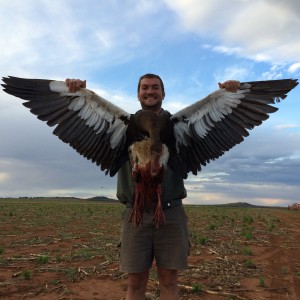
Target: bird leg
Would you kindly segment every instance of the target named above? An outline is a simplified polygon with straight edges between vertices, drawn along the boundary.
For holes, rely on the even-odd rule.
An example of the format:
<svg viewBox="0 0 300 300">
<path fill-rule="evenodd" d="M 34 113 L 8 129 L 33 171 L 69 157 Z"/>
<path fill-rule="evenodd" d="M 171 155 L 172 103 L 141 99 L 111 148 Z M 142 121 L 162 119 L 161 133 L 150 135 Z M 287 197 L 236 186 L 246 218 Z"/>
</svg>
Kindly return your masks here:
<svg viewBox="0 0 300 300">
<path fill-rule="evenodd" d="M 152 177 L 150 173 L 150 163 L 148 163 L 144 169 L 136 165 L 133 171 L 133 178 L 135 182 L 135 187 L 134 202 L 133 209 L 128 222 L 133 222 L 134 226 L 138 226 L 142 223 L 143 219 L 143 212 L 152 209 L 153 197 L 154 192 L 153 186 Z"/>
<path fill-rule="evenodd" d="M 160 183 L 157 187 L 157 204 L 154 216 L 153 217 L 154 223 L 157 229 L 160 225 L 167 223 L 166 222 L 165 215 L 164 215 L 161 203 L 161 185 Z"/>
<path fill-rule="evenodd" d="M 129 219 L 128 222 L 132 221 L 135 226 L 137 226 L 142 223 L 143 217 L 144 205 L 144 201 L 141 201 L 142 194 L 140 193 L 139 189 L 136 189 L 135 192 L 135 197 L 133 209 Z"/>
<path fill-rule="evenodd" d="M 161 184 L 163 176 L 164 171 L 164 167 L 160 168 L 157 174 L 153 176 L 150 171 L 151 167 L 150 161 L 146 166 L 146 168 L 139 168 L 137 165 L 133 173 L 133 178 L 135 181 L 135 192 L 133 209 L 128 222 L 133 222 L 134 226 L 138 226 L 142 223 L 143 219 L 143 215 L 144 211 L 154 211 L 153 221 L 157 229 L 160 225 L 165 223 L 165 219 L 162 208 L 161 203 Z"/>
</svg>

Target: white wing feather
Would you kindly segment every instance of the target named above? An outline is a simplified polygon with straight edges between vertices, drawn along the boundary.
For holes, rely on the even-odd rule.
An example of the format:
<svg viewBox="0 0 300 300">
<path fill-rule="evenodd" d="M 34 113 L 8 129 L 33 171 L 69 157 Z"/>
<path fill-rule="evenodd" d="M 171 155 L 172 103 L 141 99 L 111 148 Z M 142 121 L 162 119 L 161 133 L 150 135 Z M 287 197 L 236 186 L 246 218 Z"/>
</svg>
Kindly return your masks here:
<svg viewBox="0 0 300 300">
<path fill-rule="evenodd" d="M 245 96 L 243 95 L 250 91 L 247 89 L 239 90 L 235 93 L 228 92 L 224 89 L 219 89 L 209 95 L 208 96 L 185 108 L 172 116 L 172 120 L 177 118 L 183 122 L 176 123 L 174 127 L 174 131 L 176 139 L 176 147 L 178 152 L 179 145 L 183 145 L 187 146 L 188 142 L 185 138 L 190 136 L 190 126 L 193 125 L 196 132 L 198 136 L 204 138 L 214 125 L 213 122 L 221 122 L 225 115 L 232 113 L 232 108 L 237 107 L 237 106 Z M 204 122 L 204 116 L 206 117 Z"/>
<path fill-rule="evenodd" d="M 58 92 L 65 96 L 71 96 L 74 98 L 71 103 L 68 107 L 70 110 L 79 111 L 78 116 L 86 121 L 86 125 L 93 127 L 99 134 L 104 128 L 104 124 L 103 119 L 109 123 L 109 129 L 107 130 L 107 134 L 111 134 L 110 139 L 111 148 L 113 149 L 119 145 L 119 144 L 124 138 L 127 127 L 128 126 L 117 117 L 124 116 L 128 118 L 131 116 L 128 113 L 91 91 L 87 89 L 82 89 L 76 93 L 69 93 L 68 88 L 65 82 L 57 81 L 51 81 L 50 84 L 50 90 L 54 92 Z"/>
</svg>

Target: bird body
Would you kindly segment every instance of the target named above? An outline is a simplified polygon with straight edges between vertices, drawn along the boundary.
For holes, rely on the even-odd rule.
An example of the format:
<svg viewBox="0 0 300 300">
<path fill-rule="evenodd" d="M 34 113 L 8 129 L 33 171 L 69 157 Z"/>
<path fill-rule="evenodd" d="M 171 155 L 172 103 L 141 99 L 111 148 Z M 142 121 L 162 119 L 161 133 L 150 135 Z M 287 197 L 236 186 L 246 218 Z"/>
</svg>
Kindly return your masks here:
<svg viewBox="0 0 300 300">
<path fill-rule="evenodd" d="M 154 152 L 150 150 L 153 145 L 150 137 L 131 145 L 129 150 L 132 169 L 132 175 L 135 182 L 135 197 L 133 211 L 129 220 L 134 222 L 134 224 L 139 225 L 142 221 L 142 215 L 144 211 L 154 211 L 154 223 L 158 226 L 166 221 L 165 220 L 161 204 L 161 186 L 163 179 L 165 168 L 166 170 L 169 156 L 169 152 L 167 147 L 165 144 L 161 144 L 161 148 L 160 152 Z M 156 198 L 156 202 L 152 200 Z"/>
<path fill-rule="evenodd" d="M 26 79 L 14 77 L 5 77 L 2 84 L 5 92 L 25 100 L 24 105 L 41 120 L 46 122 L 50 126 L 56 126 L 53 133 L 76 150 L 80 154 L 99 166 L 107 174 L 113 177 L 125 161 L 130 160 L 132 167 L 132 175 L 136 184 L 134 210 L 131 220 L 138 226 L 142 221 L 142 212 L 146 209 L 153 208 L 153 199 L 157 200 L 154 220 L 157 225 L 163 223 L 164 219 L 160 201 L 160 188 L 165 169 L 170 168 L 179 173 L 182 178 L 186 178 L 190 172 L 195 175 L 209 162 L 221 156 L 249 135 L 248 131 L 259 125 L 278 109 L 271 104 L 286 98 L 288 92 L 298 85 L 297 80 L 289 79 L 247 82 L 241 84 L 237 92 L 230 92 L 223 89 L 219 89 L 202 99 L 172 115 L 165 114 L 161 115 L 145 110 L 132 115 L 88 89 L 83 88 L 75 93 L 70 93 L 68 87 L 65 82 L 52 80 L 38 79 Z"/>
</svg>

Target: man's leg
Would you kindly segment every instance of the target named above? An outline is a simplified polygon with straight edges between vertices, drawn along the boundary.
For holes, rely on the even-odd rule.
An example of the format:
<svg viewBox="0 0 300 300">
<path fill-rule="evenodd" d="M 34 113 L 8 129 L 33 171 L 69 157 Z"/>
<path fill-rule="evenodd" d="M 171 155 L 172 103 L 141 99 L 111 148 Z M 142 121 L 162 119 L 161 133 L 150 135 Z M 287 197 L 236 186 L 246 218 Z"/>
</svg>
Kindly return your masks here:
<svg viewBox="0 0 300 300">
<path fill-rule="evenodd" d="M 160 299 L 163 300 L 179 300 L 178 287 L 178 271 L 176 270 L 171 270 L 160 268 L 158 268 L 158 274 L 160 290 Z"/>
<path fill-rule="evenodd" d="M 149 276 L 149 271 L 144 271 L 146 272 L 136 273 L 128 273 L 128 285 L 127 292 L 125 300 L 141 300 L 145 299 L 145 297 L 146 287 L 148 282 Z M 173 298 L 176 299 L 178 298 Z"/>
</svg>

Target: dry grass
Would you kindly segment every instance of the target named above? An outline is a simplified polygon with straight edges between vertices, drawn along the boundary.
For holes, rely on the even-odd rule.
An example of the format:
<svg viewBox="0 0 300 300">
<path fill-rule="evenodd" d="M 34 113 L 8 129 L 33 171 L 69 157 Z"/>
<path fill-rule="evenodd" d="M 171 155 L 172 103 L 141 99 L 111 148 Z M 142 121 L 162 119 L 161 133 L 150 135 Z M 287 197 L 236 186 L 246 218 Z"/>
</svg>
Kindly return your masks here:
<svg viewBox="0 0 300 300">
<path fill-rule="evenodd" d="M 111 204 L 71 199 L 0 199 L 0 266 L 2 275 L 0 275 L 0 297 L 15 297 L 21 294 L 46 295 L 63 294 L 65 298 L 70 291 L 67 286 L 69 282 L 74 283 L 95 278 L 100 279 L 109 278 L 114 281 L 123 280 L 125 276 L 118 271 L 118 260 L 119 224 L 124 207 L 118 203 Z M 234 208 L 195 206 L 185 206 L 189 221 L 191 246 L 190 268 L 180 273 L 180 291 L 183 299 L 192 299 L 200 294 L 208 294 L 224 298 L 208 298 L 212 299 L 250 299 L 243 297 L 245 290 L 241 283 L 245 278 L 256 279 L 258 290 L 265 290 L 269 288 L 262 264 L 257 259 L 257 250 L 271 246 L 272 237 L 283 235 L 286 228 L 276 212 L 281 210 L 262 208 Z M 150 279 L 150 288 L 153 295 L 158 295 L 157 279 L 154 267 Z M 299 279 L 299 269 L 295 269 L 294 274 Z M 286 289 L 285 285 L 279 289 Z M 17 285 L 18 289 L 12 287 Z"/>
</svg>

